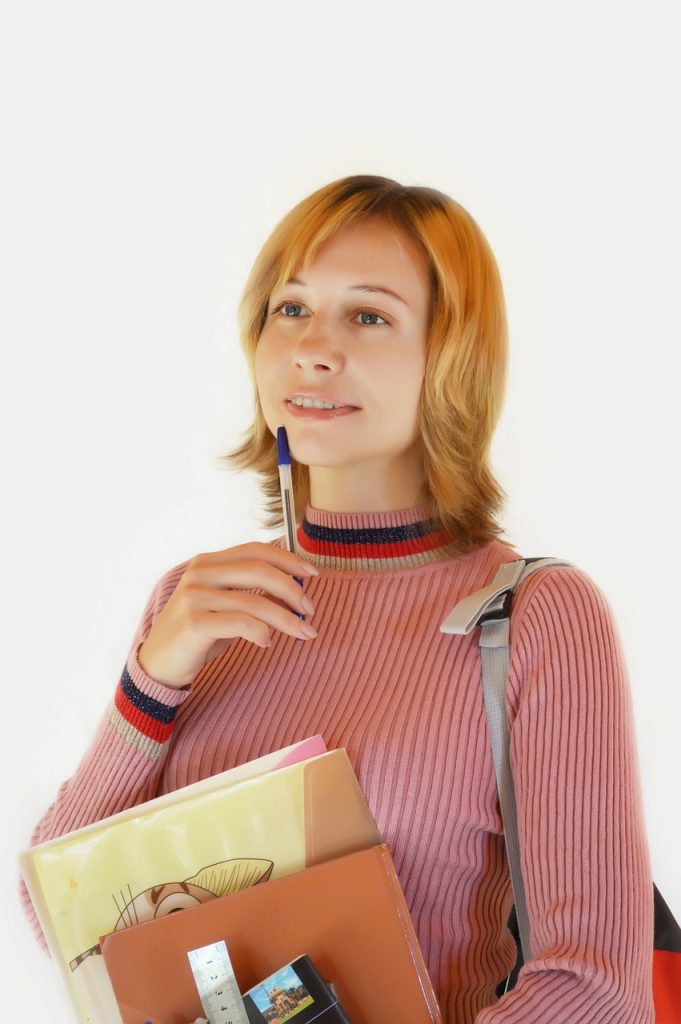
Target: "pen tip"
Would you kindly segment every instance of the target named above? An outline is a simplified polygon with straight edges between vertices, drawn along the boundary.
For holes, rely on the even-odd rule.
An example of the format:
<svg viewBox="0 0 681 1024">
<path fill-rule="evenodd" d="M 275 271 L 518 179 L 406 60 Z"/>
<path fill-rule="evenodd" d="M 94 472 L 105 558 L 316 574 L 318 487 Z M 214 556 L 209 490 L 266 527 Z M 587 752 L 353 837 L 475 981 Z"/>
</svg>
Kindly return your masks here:
<svg viewBox="0 0 681 1024">
<path fill-rule="evenodd" d="M 283 465 L 290 464 L 290 456 L 287 438 L 286 430 L 284 426 L 277 427 L 277 450 L 278 464 Z"/>
</svg>

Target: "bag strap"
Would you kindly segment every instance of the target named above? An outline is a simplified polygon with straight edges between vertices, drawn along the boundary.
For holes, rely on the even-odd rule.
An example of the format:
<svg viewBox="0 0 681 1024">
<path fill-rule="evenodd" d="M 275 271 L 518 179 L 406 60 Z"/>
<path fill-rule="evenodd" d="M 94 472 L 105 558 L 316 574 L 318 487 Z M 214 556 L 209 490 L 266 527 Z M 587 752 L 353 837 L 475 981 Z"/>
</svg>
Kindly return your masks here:
<svg viewBox="0 0 681 1024">
<path fill-rule="evenodd" d="M 530 929 L 521 870 L 515 793 L 510 764 L 510 737 L 506 711 L 506 692 L 510 661 L 509 646 L 509 618 L 512 599 L 522 581 L 537 570 L 552 565 L 572 566 L 570 562 L 549 556 L 514 560 L 500 566 L 492 583 L 469 595 L 457 603 L 440 626 L 441 633 L 468 634 L 477 624 L 481 626 L 479 641 L 482 659 L 483 695 L 489 730 L 508 860 L 520 940 L 524 961 L 531 959 Z"/>
</svg>

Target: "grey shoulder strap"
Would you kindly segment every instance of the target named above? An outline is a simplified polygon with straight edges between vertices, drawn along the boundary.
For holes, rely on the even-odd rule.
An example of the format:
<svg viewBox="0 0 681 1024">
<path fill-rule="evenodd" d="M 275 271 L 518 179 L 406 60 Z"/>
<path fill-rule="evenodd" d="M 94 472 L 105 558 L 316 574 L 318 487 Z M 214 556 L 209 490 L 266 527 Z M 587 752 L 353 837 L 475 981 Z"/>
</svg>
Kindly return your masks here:
<svg viewBox="0 0 681 1024">
<path fill-rule="evenodd" d="M 440 626 L 441 633 L 468 634 L 477 624 L 481 626 L 479 641 L 482 659 L 483 695 L 489 730 L 506 845 L 523 958 L 526 963 L 531 958 L 530 930 L 521 871 L 515 793 L 510 764 L 510 737 L 506 711 L 506 691 L 510 660 L 509 649 L 509 617 L 512 598 L 521 582 L 538 569 L 552 565 L 573 565 L 567 561 L 550 557 L 537 557 L 517 560 L 501 565 L 492 583 L 462 599 L 450 612 Z"/>
</svg>

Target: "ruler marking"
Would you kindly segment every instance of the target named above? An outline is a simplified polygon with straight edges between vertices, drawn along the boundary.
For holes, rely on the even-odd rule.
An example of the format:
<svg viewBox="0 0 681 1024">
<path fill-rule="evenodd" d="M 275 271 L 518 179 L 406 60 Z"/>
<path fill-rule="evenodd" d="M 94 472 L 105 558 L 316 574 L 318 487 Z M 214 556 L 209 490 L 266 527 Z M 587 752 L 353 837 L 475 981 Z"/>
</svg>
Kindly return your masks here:
<svg viewBox="0 0 681 1024">
<path fill-rule="evenodd" d="M 248 1024 L 248 1019 L 224 939 L 220 941 L 188 952 L 188 957 L 202 1005 L 211 1024 Z"/>
</svg>

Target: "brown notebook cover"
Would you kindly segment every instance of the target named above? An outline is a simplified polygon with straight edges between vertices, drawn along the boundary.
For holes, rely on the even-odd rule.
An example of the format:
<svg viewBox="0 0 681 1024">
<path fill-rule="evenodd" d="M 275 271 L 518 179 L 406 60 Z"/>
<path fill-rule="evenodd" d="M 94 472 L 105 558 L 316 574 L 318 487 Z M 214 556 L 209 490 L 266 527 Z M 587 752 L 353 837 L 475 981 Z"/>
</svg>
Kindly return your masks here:
<svg viewBox="0 0 681 1024">
<path fill-rule="evenodd" d="M 324 980 L 334 983 L 341 1005 L 354 1024 L 442 1024 L 441 1014 L 387 844 L 380 844 L 303 870 L 101 938 L 101 948 L 124 1024 L 187 1024 L 203 1013 L 187 953 L 221 939 L 225 941 L 239 989 L 243 993 L 296 957 L 307 953 Z"/>
</svg>

